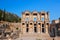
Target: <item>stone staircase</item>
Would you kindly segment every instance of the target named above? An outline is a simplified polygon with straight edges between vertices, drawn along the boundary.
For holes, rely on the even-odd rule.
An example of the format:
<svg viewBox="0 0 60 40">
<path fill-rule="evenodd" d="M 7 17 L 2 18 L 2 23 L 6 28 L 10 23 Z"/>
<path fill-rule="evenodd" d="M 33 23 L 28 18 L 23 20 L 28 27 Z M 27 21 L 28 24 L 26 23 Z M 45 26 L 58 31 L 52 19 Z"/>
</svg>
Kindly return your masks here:
<svg viewBox="0 0 60 40">
<path fill-rule="evenodd" d="M 40 34 L 24 34 L 20 35 L 20 37 L 14 40 L 49 40 L 47 39 L 52 40 L 52 38 L 45 34 L 44 35 Z"/>
</svg>

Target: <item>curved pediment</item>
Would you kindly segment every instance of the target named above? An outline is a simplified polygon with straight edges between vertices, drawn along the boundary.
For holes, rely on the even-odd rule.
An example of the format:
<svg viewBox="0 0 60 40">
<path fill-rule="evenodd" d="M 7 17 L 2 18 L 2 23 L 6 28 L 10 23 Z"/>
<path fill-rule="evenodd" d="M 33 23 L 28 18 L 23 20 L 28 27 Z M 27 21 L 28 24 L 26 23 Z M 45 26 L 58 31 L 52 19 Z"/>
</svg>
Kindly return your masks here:
<svg viewBox="0 0 60 40">
<path fill-rule="evenodd" d="M 37 11 L 33 11 L 32 13 L 33 15 L 37 15 L 38 12 Z"/>
<path fill-rule="evenodd" d="M 42 14 L 40 15 L 45 15 L 47 13 L 44 11 L 39 12 Z"/>
<path fill-rule="evenodd" d="M 28 13 L 29 14 L 31 12 L 27 10 L 24 12 L 25 14 Z"/>
<path fill-rule="evenodd" d="M 32 13 L 39 13 L 37 11 L 33 11 Z"/>
</svg>

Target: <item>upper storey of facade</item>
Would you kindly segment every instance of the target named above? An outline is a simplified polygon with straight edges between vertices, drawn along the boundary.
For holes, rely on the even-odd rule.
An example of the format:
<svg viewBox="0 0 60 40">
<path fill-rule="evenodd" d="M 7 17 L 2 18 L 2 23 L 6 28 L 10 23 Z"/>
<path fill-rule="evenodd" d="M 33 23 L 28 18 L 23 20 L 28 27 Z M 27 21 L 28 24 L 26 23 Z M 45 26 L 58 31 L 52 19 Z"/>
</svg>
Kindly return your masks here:
<svg viewBox="0 0 60 40">
<path fill-rule="evenodd" d="M 22 13 L 22 22 L 29 21 L 49 21 L 49 13 L 44 11 L 39 12 L 35 11 L 32 12 L 26 11 Z"/>
</svg>

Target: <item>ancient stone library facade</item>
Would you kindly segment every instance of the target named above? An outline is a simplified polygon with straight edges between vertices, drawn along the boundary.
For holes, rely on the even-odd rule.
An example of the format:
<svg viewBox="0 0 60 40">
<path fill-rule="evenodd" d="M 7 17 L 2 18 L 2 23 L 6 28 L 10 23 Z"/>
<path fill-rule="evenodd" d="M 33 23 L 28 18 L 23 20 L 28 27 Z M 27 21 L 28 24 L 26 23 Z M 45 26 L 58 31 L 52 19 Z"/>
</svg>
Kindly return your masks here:
<svg viewBox="0 0 60 40">
<path fill-rule="evenodd" d="M 40 11 L 42 12 L 32 11 L 34 12 L 24 11 L 26 12 L 22 12 L 22 16 L 21 25 L 21 34 L 22 32 L 21 36 L 23 40 L 25 40 L 27 38 L 27 40 L 31 40 L 37 39 L 38 40 L 38 39 L 41 40 L 52 40 L 52 39 L 49 35 L 49 29 L 50 25 L 49 18 L 49 12 Z M 23 38 L 24 36 L 25 38 L 25 39 Z M 29 38 L 30 38 L 31 39 L 29 39 Z"/>
</svg>

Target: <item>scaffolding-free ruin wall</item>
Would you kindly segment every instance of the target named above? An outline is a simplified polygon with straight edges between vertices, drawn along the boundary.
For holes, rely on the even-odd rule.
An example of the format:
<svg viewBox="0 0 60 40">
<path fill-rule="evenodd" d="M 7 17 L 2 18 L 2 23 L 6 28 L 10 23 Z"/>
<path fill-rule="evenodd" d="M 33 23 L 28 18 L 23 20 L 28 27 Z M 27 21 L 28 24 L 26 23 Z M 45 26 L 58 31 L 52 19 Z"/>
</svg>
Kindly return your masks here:
<svg viewBox="0 0 60 40">
<path fill-rule="evenodd" d="M 23 33 L 48 33 L 48 27 L 50 26 L 49 21 L 49 13 L 47 12 L 41 11 L 43 12 L 32 11 L 34 12 L 24 11 L 26 12 L 22 12 L 22 16 L 21 25 L 21 29 Z"/>
</svg>

